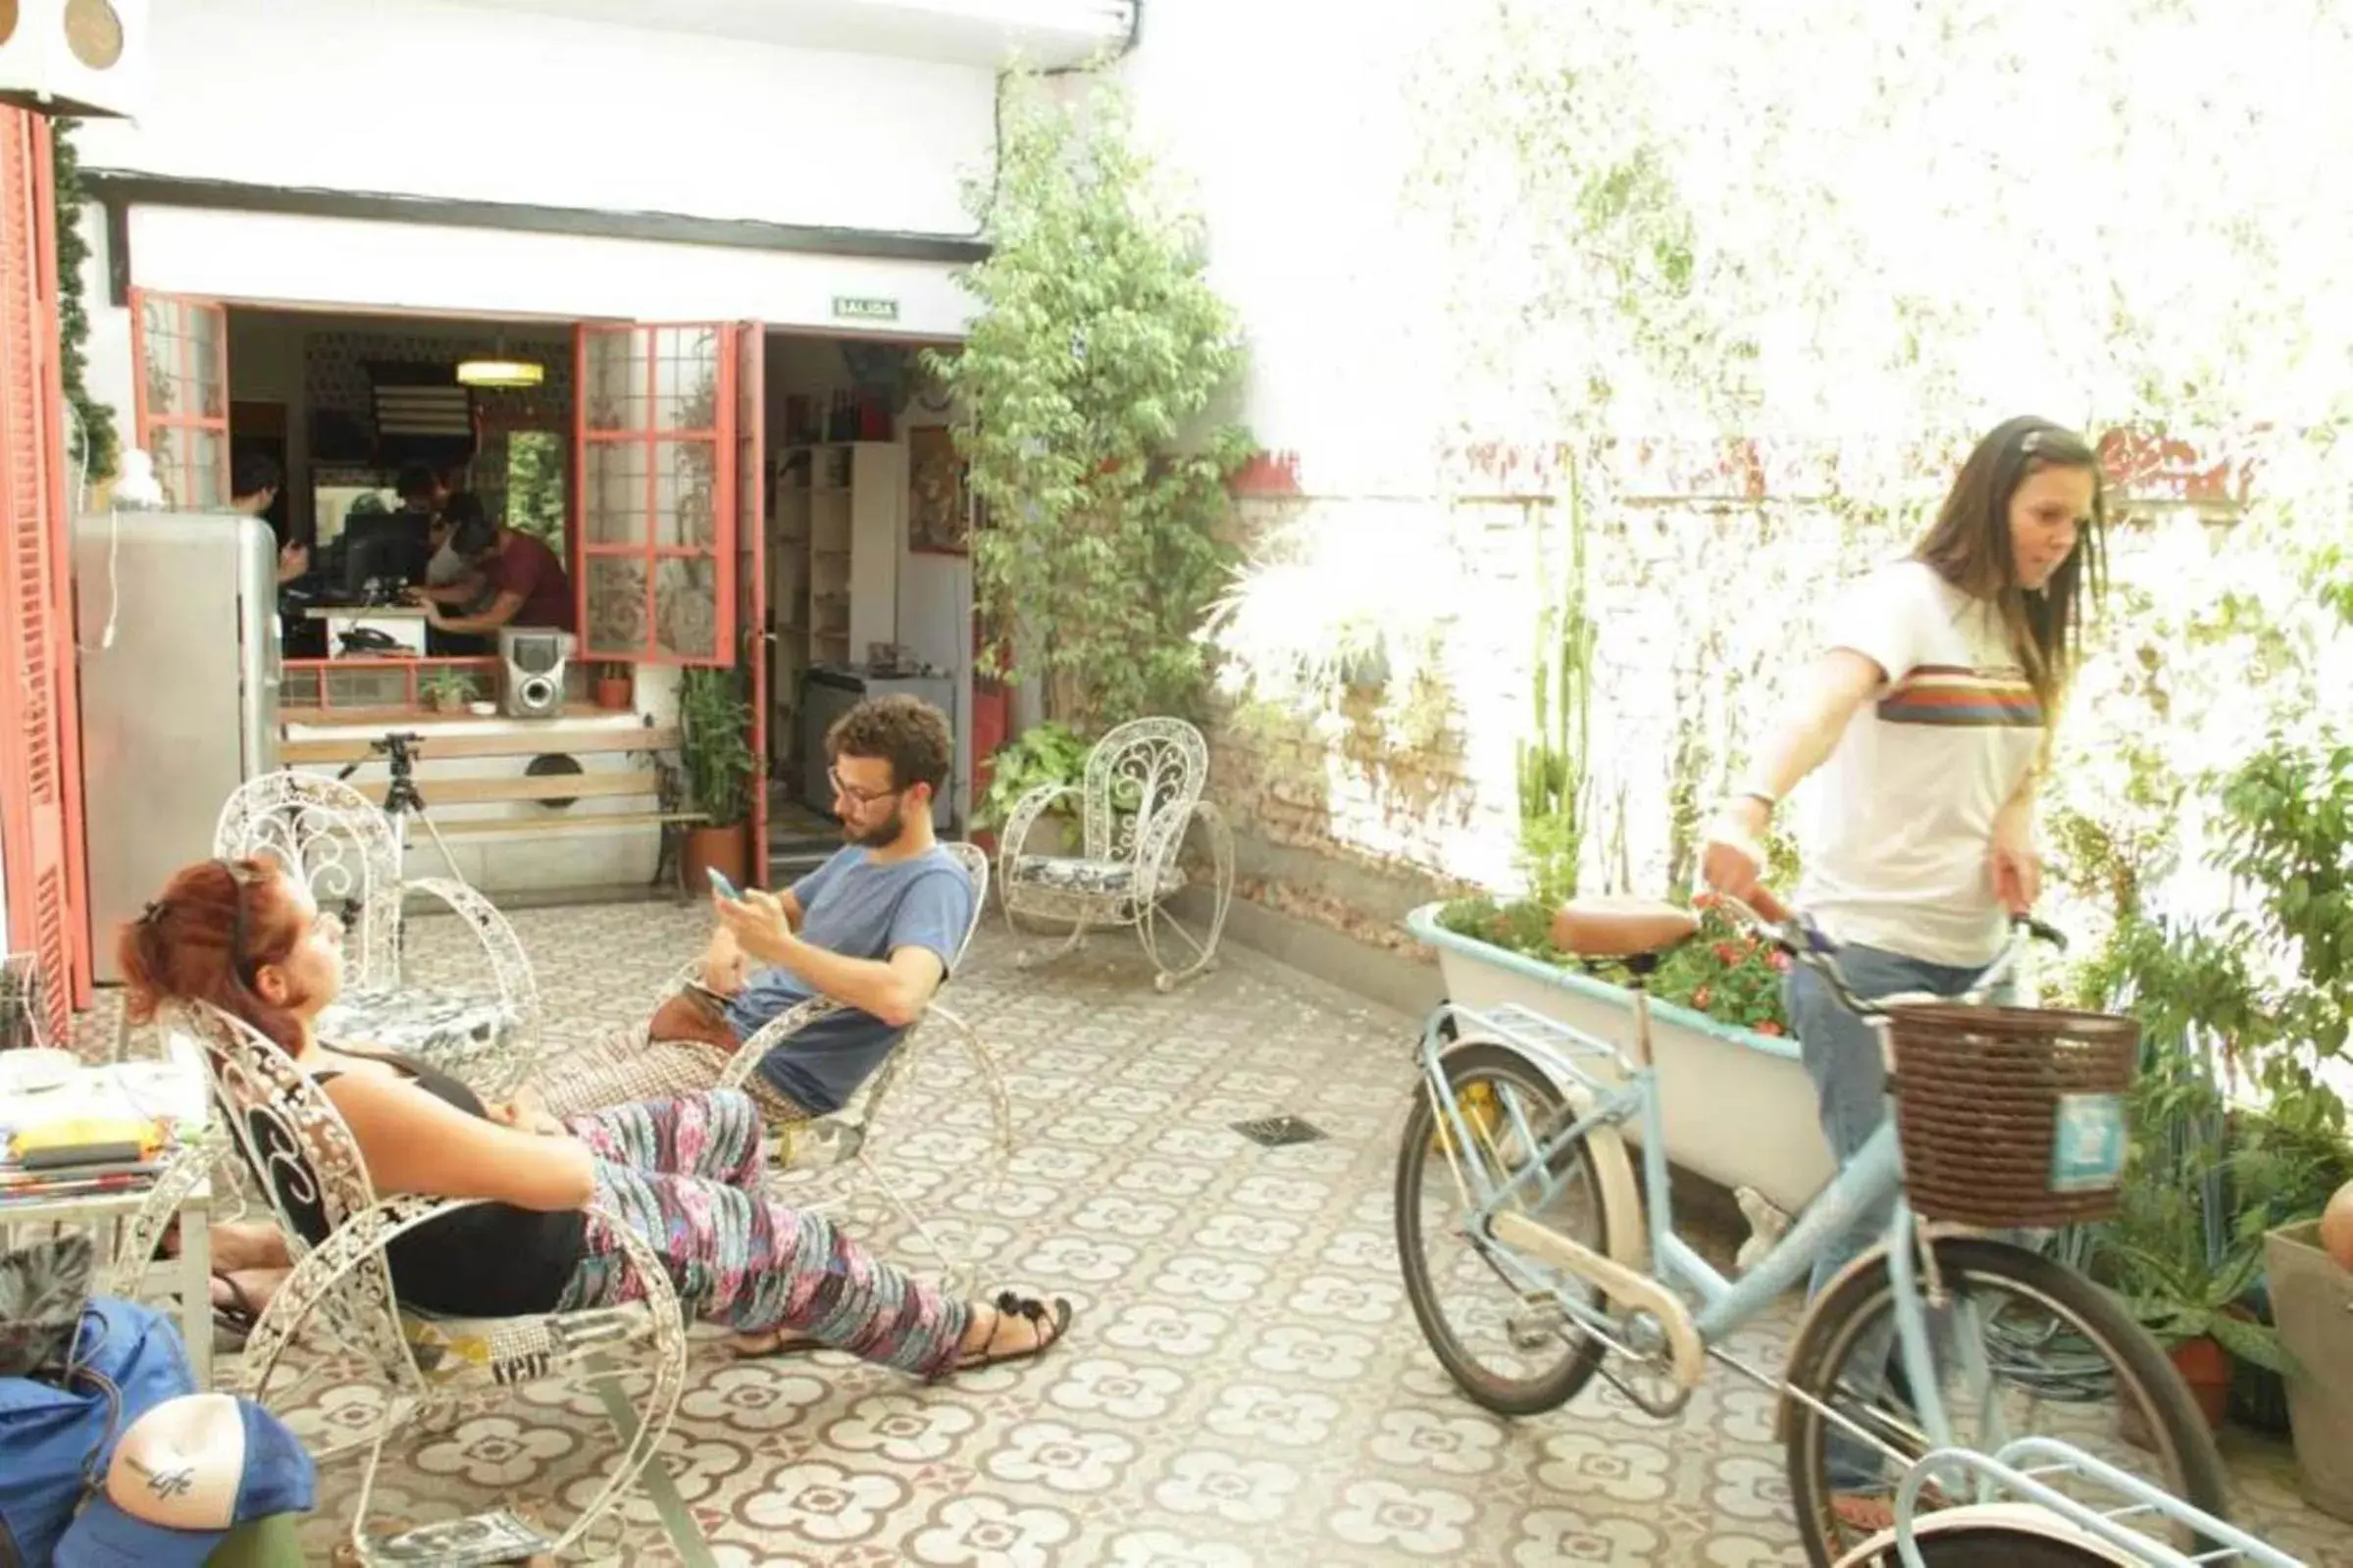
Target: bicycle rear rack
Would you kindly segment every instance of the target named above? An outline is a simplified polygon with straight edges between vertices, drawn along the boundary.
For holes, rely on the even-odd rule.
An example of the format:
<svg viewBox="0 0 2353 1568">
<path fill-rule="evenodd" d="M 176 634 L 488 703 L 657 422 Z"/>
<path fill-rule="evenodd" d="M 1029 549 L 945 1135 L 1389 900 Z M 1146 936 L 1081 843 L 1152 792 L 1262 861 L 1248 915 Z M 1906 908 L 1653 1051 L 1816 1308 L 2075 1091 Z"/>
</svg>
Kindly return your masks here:
<svg viewBox="0 0 2353 1568">
<path fill-rule="evenodd" d="M 2309 1568 L 2306 1564 L 2185 1502 L 2063 1442 L 2027 1436 L 2014 1441 L 1992 1455 L 1958 1449 L 1935 1450 L 1917 1461 L 1905 1475 L 1897 1492 L 1894 1545 L 1905 1568 L 1923 1568 L 1916 1539 L 1921 1491 L 1932 1482 L 1953 1493 L 1957 1475 L 1973 1475 L 1987 1493 L 1998 1492 L 2046 1511 L 2123 1555 L 2123 1560 L 2153 1568 L 2191 1568 L 2236 1562 L 2255 1568 Z M 2122 1521 L 2153 1515 L 2180 1524 L 2218 1544 L 2193 1557 L 2127 1528 Z M 2120 1495 L 2116 1504 L 2105 1509 L 2056 1491 L 2047 1480 L 2064 1474 L 2087 1480 Z M 2000 1500 L 1982 1493 L 1975 1500 L 1980 1503 Z"/>
<path fill-rule="evenodd" d="M 1599 1096 L 1622 1091 L 1636 1068 L 1620 1047 L 1592 1034 L 1545 1016 L 1521 1004 L 1511 1002 L 1481 1010 L 1451 1002 L 1446 1006 L 1464 1037 L 1472 1037 L 1474 1031 L 1515 1047 Z"/>
</svg>

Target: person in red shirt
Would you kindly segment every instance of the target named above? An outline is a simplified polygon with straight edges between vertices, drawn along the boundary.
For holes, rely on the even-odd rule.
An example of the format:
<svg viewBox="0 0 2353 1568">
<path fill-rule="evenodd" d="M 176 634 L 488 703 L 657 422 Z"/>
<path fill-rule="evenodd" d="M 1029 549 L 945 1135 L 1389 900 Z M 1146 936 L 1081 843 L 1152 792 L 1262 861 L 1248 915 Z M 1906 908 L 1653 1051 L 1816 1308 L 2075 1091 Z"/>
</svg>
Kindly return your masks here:
<svg viewBox="0 0 2353 1568">
<path fill-rule="evenodd" d="M 467 572 L 452 583 L 412 589 L 412 597 L 427 608 L 429 624 L 444 633 L 486 636 L 507 626 L 575 631 L 577 605 L 562 558 L 537 538 L 487 519 L 477 496 L 459 491 L 446 501 L 442 514 L 452 525 L 448 546 L 467 563 Z M 476 603 L 486 589 L 490 601 L 475 613 L 451 614 L 449 606 Z"/>
</svg>

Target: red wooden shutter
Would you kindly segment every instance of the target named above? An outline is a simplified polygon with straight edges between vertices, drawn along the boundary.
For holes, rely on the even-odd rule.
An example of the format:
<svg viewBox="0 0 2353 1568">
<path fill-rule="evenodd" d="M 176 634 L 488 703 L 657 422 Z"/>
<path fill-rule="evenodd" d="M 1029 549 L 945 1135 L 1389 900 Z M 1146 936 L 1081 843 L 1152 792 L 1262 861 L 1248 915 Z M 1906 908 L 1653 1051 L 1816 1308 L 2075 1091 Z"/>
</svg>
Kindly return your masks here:
<svg viewBox="0 0 2353 1568">
<path fill-rule="evenodd" d="M 727 666 L 737 658 L 737 328 L 722 323 L 578 327 L 576 333 L 579 648 L 583 658 Z"/>
<path fill-rule="evenodd" d="M 771 634 L 768 626 L 768 587 L 765 552 L 764 327 L 751 322 L 738 329 L 737 349 L 737 568 L 738 627 L 750 711 L 750 740 L 754 761 L 751 788 L 749 866 L 755 885 L 766 885 L 768 878 L 769 686 Z"/>
<path fill-rule="evenodd" d="M 0 548 L 0 609 L 10 624 L 0 631 L 0 854 L 5 856 L 9 948 L 33 956 L 41 980 L 44 1027 L 57 1044 L 69 1039 L 69 1006 L 88 1000 L 86 896 L 81 875 L 78 709 L 71 648 L 72 619 L 64 459 L 66 435 L 59 350 L 51 145 L 47 122 L 16 109 L 0 109 L 0 499 L 7 538 Z"/>
<path fill-rule="evenodd" d="M 225 307 L 216 301 L 132 290 L 130 303 L 133 342 L 135 424 L 139 444 L 151 454 L 157 479 L 170 505 L 186 511 L 225 508 L 230 498 L 228 335 Z"/>
</svg>

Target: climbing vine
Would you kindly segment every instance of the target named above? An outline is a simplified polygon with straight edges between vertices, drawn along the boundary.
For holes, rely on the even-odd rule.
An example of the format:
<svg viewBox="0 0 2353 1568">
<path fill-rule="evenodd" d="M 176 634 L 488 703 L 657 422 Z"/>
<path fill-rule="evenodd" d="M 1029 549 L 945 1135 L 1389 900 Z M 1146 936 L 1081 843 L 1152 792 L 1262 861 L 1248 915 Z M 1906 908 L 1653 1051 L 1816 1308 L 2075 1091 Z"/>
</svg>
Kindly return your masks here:
<svg viewBox="0 0 2353 1568">
<path fill-rule="evenodd" d="M 1226 574 L 1227 481 L 1253 449 L 1245 430 L 1208 419 L 1214 401 L 1237 381 L 1244 360 L 1234 316 L 1205 279 L 1201 222 L 1174 201 L 1136 139 L 1121 90 L 1101 80 L 1082 102 L 1064 101 L 1043 78 L 1017 77 L 1006 83 L 997 184 L 974 200 L 992 253 L 962 278 L 981 308 L 960 350 L 926 353 L 927 368 L 960 400 L 955 438 L 988 524 L 972 535 L 975 587 L 984 614 L 1017 628 L 1017 676 L 1042 683 L 1047 716 L 1089 733 L 1143 713 L 1195 711 L 1206 685 L 1205 650 L 1193 636 Z"/>
<path fill-rule="evenodd" d="M 67 124 L 53 120 L 53 169 L 62 379 L 65 397 L 78 419 L 79 439 L 69 451 L 78 465 L 85 465 L 89 479 L 96 480 L 114 473 L 117 443 L 113 408 L 91 396 L 86 387 L 88 324 L 82 270 L 90 254 L 78 226 L 83 203 L 78 161 Z"/>
</svg>

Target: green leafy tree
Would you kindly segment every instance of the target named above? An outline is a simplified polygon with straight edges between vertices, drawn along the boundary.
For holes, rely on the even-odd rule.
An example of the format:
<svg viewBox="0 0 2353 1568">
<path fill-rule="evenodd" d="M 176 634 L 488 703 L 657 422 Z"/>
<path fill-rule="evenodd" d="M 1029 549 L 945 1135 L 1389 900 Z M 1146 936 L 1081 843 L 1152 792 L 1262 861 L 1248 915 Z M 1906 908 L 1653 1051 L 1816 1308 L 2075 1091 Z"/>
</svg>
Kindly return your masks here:
<svg viewBox="0 0 2353 1568">
<path fill-rule="evenodd" d="M 516 431 L 507 438 L 507 490 L 506 520 L 510 527 L 539 538 L 561 552 L 565 545 L 564 488 L 566 465 L 564 437 L 548 431 Z"/>
<path fill-rule="evenodd" d="M 1124 98 L 1113 84 L 1100 82 L 1083 105 L 1064 102 L 1035 76 L 1007 82 L 996 190 L 978 209 L 992 254 L 963 276 L 981 310 L 960 351 L 927 353 L 928 369 L 961 399 L 956 440 L 989 524 L 972 537 L 976 592 L 985 614 L 1022 630 L 1021 675 L 1042 681 L 1047 715 L 1088 734 L 1142 713 L 1195 711 L 1205 688 L 1204 651 L 1192 636 L 1224 580 L 1230 552 L 1219 540 L 1229 502 L 1224 483 L 1253 449 L 1244 429 L 1203 421 L 1244 366 L 1234 316 L 1205 280 L 1202 226 L 1159 189 L 1151 160 L 1136 146 Z"/>
</svg>

